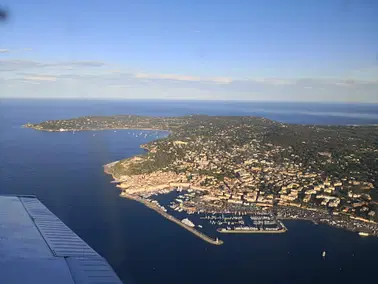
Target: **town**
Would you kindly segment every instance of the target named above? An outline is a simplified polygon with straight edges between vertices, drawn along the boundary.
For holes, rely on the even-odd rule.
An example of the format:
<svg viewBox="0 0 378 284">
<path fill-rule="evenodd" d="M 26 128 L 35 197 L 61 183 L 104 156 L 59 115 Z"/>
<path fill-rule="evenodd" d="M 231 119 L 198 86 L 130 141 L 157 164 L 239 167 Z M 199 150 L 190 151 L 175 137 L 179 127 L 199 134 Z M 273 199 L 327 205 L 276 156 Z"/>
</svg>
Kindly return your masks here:
<svg viewBox="0 0 378 284">
<path fill-rule="evenodd" d="M 106 172 L 112 175 L 123 192 L 146 199 L 151 194 L 162 191 L 169 192 L 177 188 L 189 188 L 200 193 L 181 201 L 180 208 L 186 212 L 226 213 L 247 212 L 270 212 L 279 219 L 306 219 L 366 234 L 378 236 L 377 212 L 378 206 L 378 126 L 326 126 L 285 124 L 263 118 L 242 116 L 218 117 L 199 115 L 194 115 L 179 117 L 147 117 L 126 115 L 106 117 L 86 117 L 66 120 L 48 121 L 37 124 L 28 124 L 24 126 L 44 131 L 67 131 L 123 129 L 167 130 L 171 133 L 167 138 L 156 140 L 141 146 L 147 150 L 145 154 L 119 161 L 106 166 Z"/>
</svg>

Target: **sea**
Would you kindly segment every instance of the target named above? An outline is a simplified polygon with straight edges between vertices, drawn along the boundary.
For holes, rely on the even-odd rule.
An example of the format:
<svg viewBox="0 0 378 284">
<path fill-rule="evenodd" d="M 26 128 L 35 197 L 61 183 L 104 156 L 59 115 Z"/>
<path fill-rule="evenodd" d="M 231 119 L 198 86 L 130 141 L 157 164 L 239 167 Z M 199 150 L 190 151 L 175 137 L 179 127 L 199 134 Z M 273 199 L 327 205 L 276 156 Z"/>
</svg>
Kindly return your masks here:
<svg viewBox="0 0 378 284">
<path fill-rule="evenodd" d="M 165 135 L 157 132 L 136 136 L 134 132 L 129 130 L 84 132 L 64 132 L 50 133 L 21 128 L 23 124 L 88 115 L 103 115 L 132 114 L 154 116 L 176 116 L 192 114 L 225 115 L 256 115 L 288 123 L 313 124 L 378 124 L 378 105 L 364 104 L 283 103 L 215 101 L 163 101 L 133 100 L 115 101 L 87 100 L 21 100 L 1 99 L 0 104 L 0 194 L 35 194 L 55 214 L 109 262 L 124 283 L 150 284 L 155 283 L 307 283 L 377 283 L 378 237 L 361 237 L 355 233 L 323 225 L 318 225 L 305 221 L 285 221 L 288 233 L 267 235 L 262 234 L 220 235 L 225 244 L 218 246 L 211 245 L 139 203 L 119 197 L 119 191 L 111 182 L 111 177 L 105 174 L 102 166 L 107 163 L 129 157 L 143 152 L 139 145 Z M 326 258 L 322 257 L 322 251 L 326 251 Z"/>
</svg>

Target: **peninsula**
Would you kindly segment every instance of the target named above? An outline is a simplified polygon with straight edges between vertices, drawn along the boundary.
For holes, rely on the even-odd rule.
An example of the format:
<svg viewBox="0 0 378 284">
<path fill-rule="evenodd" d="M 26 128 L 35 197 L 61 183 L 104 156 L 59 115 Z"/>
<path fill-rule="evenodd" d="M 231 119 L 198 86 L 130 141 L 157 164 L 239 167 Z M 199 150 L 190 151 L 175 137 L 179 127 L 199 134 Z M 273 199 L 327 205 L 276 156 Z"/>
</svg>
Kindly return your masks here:
<svg viewBox="0 0 378 284">
<path fill-rule="evenodd" d="M 219 232 L 276 232 L 287 230 L 280 220 L 291 219 L 304 219 L 323 223 L 353 231 L 378 236 L 378 126 L 331 126 L 286 124 L 259 117 L 241 116 L 217 116 L 193 115 L 178 117 L 153 117 L 130 115 L 118 115 L 116 116 L 91 116 L 62 120 L 54 120 L 33 124 L 27 123 L 24 127 L 53 132 L 118 129 L 163 130 L 171 132 L 168 137 L 150 142 L 141 146 L 148 151 L 144 154 L 122 160 L 105 165 L 105 171 L 112 175 L 123 196 L 142 202 L 160 213 L 168 211 L 151 198 L 153 195 L 167 193 L 176 189 L 189 191 L 170 205 L 173 209 L 191 214 L 222 214 L 221 216 L 205 217 L 215 224 L 227 224 L 227 228 L 218 228 Z M 245 225 L 243 219 L 226 216 L 226 214 L 252 215 L 253 227 Z M 183 227 L 189 228 L 188 221 L 183 222 Z M 181 223 L 173 217 L 172 222 Z"/>
</svg>

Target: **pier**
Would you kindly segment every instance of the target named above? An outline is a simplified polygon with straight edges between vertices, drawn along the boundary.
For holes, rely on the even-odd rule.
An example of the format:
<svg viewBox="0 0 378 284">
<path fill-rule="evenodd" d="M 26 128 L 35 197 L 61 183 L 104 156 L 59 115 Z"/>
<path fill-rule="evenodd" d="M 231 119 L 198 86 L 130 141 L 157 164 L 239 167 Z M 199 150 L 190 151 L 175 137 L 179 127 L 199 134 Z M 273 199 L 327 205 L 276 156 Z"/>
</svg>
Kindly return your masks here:
<svg viewBox="0 0 378 284">
<path fill-rule="evenodd" d="M 220 233 L 224 233 L 241 234 L 245 233 L 252 234 L 258 233 L 256 234 L 272 234 L 285 233 L 287 230 L 285 226 L 284 228 L 277 230 L 233 230 L 222 230 L 218 228 L 217 231 Z"/>
<path fill-rule="evenodd" d="M 132 195 L 127 193 L 123 191 L 120 196 L 123 197 L 137 201 L 141 203 L 160 214 L 167 219 L 171 221 L 184 228 L 205 241 L 211 244 L 216 245 L 222 245 L 223 241 L 218 239 L 218 238 L 214 239 L 183 223 L 181 221 L 165 212 L 155 205 L 148 201 L 138 196 Z"/>
<path fill-rule="evenodd" d="M 270 234 L 283 233 L 287 231 L 283 229 L 279 230 L 271 230 L 273 231 L 265 230 L 225 230 L 223 231 L 219 229 L 216 230 L 220 233 L 243 234 L 263 234 Z"/>
</svg>

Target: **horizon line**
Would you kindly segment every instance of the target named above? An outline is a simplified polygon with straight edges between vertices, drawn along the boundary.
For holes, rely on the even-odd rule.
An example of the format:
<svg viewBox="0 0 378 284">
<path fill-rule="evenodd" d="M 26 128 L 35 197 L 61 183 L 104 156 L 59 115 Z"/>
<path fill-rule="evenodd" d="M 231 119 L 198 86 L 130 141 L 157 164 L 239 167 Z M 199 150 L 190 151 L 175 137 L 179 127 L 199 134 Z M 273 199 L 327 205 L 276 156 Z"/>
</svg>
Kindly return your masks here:
<svg viewBox="0 0 378 284">
<path fill-rule="evenodd" d="M 186 98 L 182 99 L 166 98 L 97 98 L 91 97 L 87 98 L 73 97 L 51 97 L 47 98 L 43 97 L 0 97 L 0 103 L 2 99 L 3 100 L 76 100 L 87 101 L 91 100 L 98 101 L 157 101 L 192 102 L 196 101 L 207 102 L 236 102 L 259 103 L 283 103 L 314 104 L 355 104 L 374 105 L 378 105 L 378 102 L 374 102 L 360 101 L 362 102 L 354 101 L 307 101 L 281 100 L 259 100 L 237 99 L 192 99 Z"/>
</svg>

